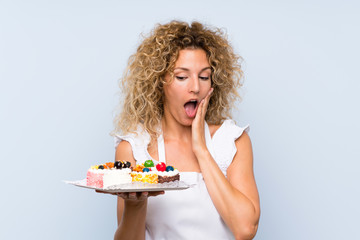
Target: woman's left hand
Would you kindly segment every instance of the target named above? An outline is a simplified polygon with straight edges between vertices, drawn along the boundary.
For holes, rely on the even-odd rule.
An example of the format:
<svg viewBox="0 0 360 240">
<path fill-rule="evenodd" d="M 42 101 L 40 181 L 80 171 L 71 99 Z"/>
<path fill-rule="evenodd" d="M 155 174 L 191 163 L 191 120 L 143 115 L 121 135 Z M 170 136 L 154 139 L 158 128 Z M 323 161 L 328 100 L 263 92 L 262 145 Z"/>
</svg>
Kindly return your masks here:
<svg viewBox="0 0 360 240">
<path fill-rule="evenodd" d="M 211 88 L 206 96 L 200 103 L 198 107 L 196 115 L 192 123 L 192 147 L 193 151 L 196 156 L 201 153 L 207 150 L 205 136 L 205 118 L 207 109 L 211 95 L 213 91 L 213 88 Z"/>
</svg>

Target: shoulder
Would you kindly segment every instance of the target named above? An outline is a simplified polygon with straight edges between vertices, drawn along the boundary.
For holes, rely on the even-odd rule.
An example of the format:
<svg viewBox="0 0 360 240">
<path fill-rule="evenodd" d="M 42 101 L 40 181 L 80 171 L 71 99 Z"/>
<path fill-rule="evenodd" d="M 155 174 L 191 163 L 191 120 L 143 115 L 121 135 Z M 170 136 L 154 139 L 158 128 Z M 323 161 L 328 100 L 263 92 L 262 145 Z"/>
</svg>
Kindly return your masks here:
<svg viewBox="0 0 360 240">
<path fill-rule="evenodd" d="M 233 159 L 238 159 L 240 158 L 246 161 L 252 162 L 252 145 L 251 140 L 247 132 L 245 130 L 241 135 L 240 137 L 235 140 L 236 152 L 235 158 Z"/>
<path fill-rule="evenodd" d="M 120 154 L 122 152 L 130 152 L 132 151 L 131 144 L 127 141 L 122 141 L 117 145 L 116 150 L 117 155 L 118 153 Z"/>
<path fill-rule="evenodd" d="M 221 138 L 226 137 L 224 138 L 229 138 L 233 141 L 234 141 L 240 137 L 244 132 L 248 132 L 250 128 L 249 129 L 249 125 L 244 126 L 246 127 L 241 127 L 237 126 L 234 120 L 230 119 L 226 119 L 222 124 L 214 125 L 209 124 L 209 130 L 212 137 L 216 134 L 221 136 Z"/>
<path fill-rule="evenodd" d="M 116 160 L 123 161 L 127 161 L 131 162 L 132 165 L 135 166 L 135 160 L 133 156 L 133 153 L 131 144 L 127 141 L 121 141 L 116 148 L 115 159 Z"/>
<path fill-rule="evenodd" d="M 127 133 L 125 134 L 117 134 L 119 133 L 114 134 L 114 138 L 115 146 L 116 148 L 121 142 L 125 141 L 129 143 L 134 149 L 134 147 L 148 145 L 150 141 L 150 136 L 148 132 L 140 125 L 139 124 L 136 130 L 137 131 Z"/>
<path fill-rule="evenodd" d="M 235 144 L 236 152 L 232 160 L 232 161 L 227 170 L 227 176 L 231 182 L 240 182 L 245 181 L 245 179 L 253 179 L 253 157 L 252 144 L 249 136 L 247 132 L 243 132 L 241 136 L 235 140 Z"/>
<path fill-rule="evenodd" d="M 147 148 L 150 142 L 150 136 L 147 131 L 146 131 L 139 125 L 136 131 L 132 133 L 122 134 L 124 135 L 118 134 L 114 134 L 114 139 L 116 151 L 116 158 L 119 160 L 124 160 L 129 161 L 133 163 L 132 161 L 138 161 L 142 162 L 150 158 L 148 153 Z"/>
<path fill-rule="evenodd" d="M 249 146 L 247 147 L 251 146 L 251 140 L 249 135 L 247 131 L 243 131 L 241 135 L 235 140 L 235 145 L 236 143 L 237 148 L 242 147 Z"/>
</svg>

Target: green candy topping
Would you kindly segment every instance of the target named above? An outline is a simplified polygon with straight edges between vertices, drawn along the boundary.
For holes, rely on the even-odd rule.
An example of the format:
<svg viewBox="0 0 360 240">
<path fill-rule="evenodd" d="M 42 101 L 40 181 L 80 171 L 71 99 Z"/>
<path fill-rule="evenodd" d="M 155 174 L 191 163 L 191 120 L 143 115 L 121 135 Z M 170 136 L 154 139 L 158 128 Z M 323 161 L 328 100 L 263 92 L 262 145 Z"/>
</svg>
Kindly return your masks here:
<svg viewBox="0 0 360 240">
<path fill-rule="evenodd" d="M 152 160 L 146 160 L 144 163 L 144 167 L 150 168 L 148 167 L 154 167 L 154 164 Z"/>
</svg>

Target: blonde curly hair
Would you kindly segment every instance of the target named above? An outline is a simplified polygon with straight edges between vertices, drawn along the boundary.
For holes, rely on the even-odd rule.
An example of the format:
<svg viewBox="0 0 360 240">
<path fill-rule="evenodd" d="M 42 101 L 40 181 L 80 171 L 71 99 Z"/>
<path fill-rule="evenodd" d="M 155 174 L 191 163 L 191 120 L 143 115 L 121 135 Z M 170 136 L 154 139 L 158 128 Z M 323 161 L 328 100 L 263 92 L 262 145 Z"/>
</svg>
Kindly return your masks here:
<svg viewBox="0 0 360 240">
<path fill-rule="evenodd" d="M 115 117 L 114 122 L 115 128 L 113 134 L 119 133 L 126 134 L 135 132 L 140 124 L 150 135 L 152 139 L 156 139 L 159 133 L 158 128 L 164 112 L 164 95 L 163 86 L 168 83 L 165 82 L 165 74 L 169 72 L 173 80 L 173 70 L 180 50 L 185 49 L 203 49 L 206 53 L 212 71 L 211 76 L 211 84 L 214 89 L 210 99 L 205 119 L 209 124 L 220 124 L 226 119 L 231 117 L 231 108 L 236 100 L 240 97 L 236 89 L 242 86 L 241 81 L 243 74 L 240 63 L 241 57 L 235 54 L 228 41 L 226 36 L 222 30 L 217 28 L 213 29 L 205 26 L 198 22 L 192 22 L 190 26 L 187 22 L 171 21 L 170 23 L 156 26 L 149 36 L 145 38 L 137 49 L 136 53 L 130 56 L 127 68 L 121 80 L 120 86 L 123 92 L 122 107 L 120 114 Z"/>
</svg>

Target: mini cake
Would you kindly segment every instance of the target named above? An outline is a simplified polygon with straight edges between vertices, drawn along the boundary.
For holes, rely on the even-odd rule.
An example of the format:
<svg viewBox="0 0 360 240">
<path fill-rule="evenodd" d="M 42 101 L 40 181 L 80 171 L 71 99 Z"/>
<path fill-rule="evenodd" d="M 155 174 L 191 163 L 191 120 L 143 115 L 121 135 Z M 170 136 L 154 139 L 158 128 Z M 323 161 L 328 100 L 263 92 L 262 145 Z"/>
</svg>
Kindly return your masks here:
<svg viewBox="0 0 360 240">
<path fill-rule="evenodd" d="M 131 172 L 131 166 L 130 162 L 126 162 L 116 161 L 115 163 L 111 162 L 106 163 L 102 165 L 98 165 L 92 166 L 87 172 L 87 185 L 99 188 L 108 188 L 109 186 L 128 183 L 132 183 Z"/>
<path fill-rule="evenodd" d="M 158 176 L 156 173 L 148 171 L 150 170 L 145 168 L 144 164 L 140 164 L 142 165 L 137 165 L 135 166 L 137 167 L 133 168 L 133 172 L 131 173 L 132 181 L 135 182 L 143 182 L 152 184 L 157 183 L 158 183 Z M 151 161 L 152 163 L 152 160 L 148 160 L 145 162 Z"/>
<path fill-rule="evenodd" d="M 171 166 L 166 166 L 165 163 L 160 163 L 156 165 L 156 166 L 158 177 L 158 183 L 170 182 L 180 180 L 180 175 L 178 170 Z"/>
<path fill-rule="evenodd" d="M 138 165 L 134 168 L 132 173 L 131 173 L 133 181 L 138 181 L 152 183 L 162 183 L 175 181 L 180 179 L 179 171 L 178 170 L 171 166 L 166 166 L 166 164 L 161 162 L 155 166 L 153 161 L 152 160 L 148 160 L 143 163 L 144 164 Z"/>
<path fill-rule="evenodd" d="M 142 172 L 133 172 L 131 173 L 132 181 L 135 182 L 141 182 L 153 184 L 158 183 L 158 175 L 156 173 Z"/>
</svg>

